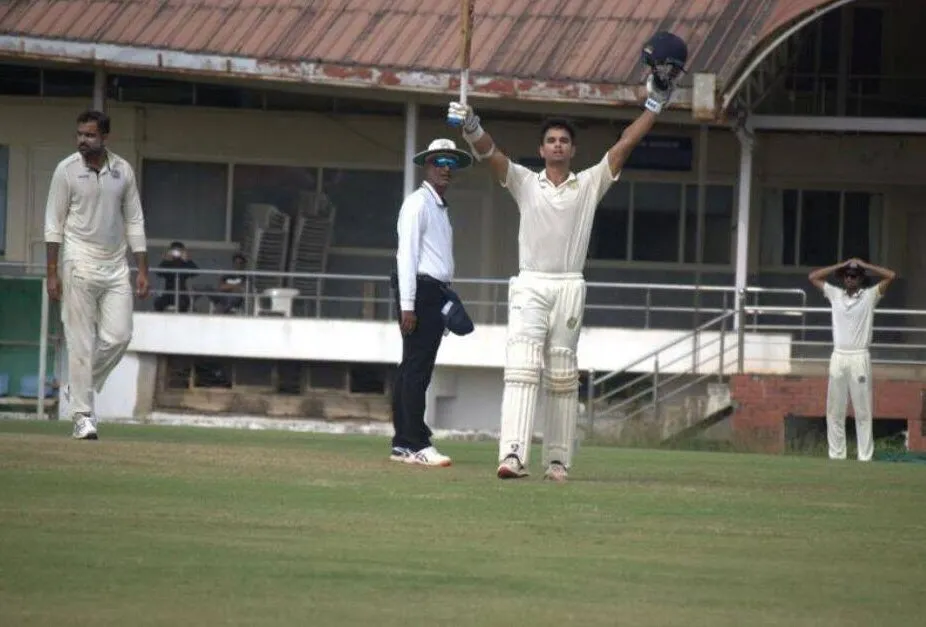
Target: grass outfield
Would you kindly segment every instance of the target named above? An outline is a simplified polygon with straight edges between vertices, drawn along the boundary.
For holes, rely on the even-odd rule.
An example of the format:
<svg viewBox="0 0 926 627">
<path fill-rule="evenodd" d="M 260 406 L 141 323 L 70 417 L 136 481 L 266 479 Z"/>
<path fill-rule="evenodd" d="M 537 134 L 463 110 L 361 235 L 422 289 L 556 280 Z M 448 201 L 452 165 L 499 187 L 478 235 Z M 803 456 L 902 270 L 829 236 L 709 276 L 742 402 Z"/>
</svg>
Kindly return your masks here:
<svg viewBox="0 0 926 627">
<path fill-rule="evenodd" d="M 100 442 L 71 442 L 69 423 L 0 421 L 0 624 L 4 626 L 291 625 L 500 625 L 827 626 L 923 624 L 926 577 L 926 465 L 829 461 L 813 458 L 583 447 L 568 485 L 544 483 L 536 466 L 529 480 L 502 482 L 494 478 L 494 443 L 442 442 L 456 464 L 450 469 L 424 469 L 388 462 L 385 438 L 194 428 L 102 425 Z"/>
</svg>

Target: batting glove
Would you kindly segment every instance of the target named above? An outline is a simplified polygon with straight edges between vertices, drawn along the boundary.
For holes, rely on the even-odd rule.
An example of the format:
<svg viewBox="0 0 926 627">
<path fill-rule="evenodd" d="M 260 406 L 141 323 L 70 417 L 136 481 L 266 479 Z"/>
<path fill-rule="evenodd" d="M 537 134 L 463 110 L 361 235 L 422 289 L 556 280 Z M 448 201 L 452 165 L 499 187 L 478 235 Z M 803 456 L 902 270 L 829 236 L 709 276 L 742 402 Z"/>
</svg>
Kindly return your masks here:
<svg viewBox="0 0 926 627">
<path fill-rule="evenodd" d="M 450 103 L 448 111 L 448 117 L 452 117 L 463 120 L 462 129 L 464 138 L 471 143 L 477 141 L 484 133 L 480 123 L 480 118 L 474 114 L 473 108 L 469 105 L 464 105 L 455 101 Z"/>
<path fill-rule="evenodd" d="M 646 109 L 656 114 L 660 114 L 664 107 L 669 104 L 674 86 L 670 83 L 665 89 L 661 89 L 657 84 L 654 76 L 650 75 L 646 82 L 647 96 L 645 104 Z"/>
</svg>

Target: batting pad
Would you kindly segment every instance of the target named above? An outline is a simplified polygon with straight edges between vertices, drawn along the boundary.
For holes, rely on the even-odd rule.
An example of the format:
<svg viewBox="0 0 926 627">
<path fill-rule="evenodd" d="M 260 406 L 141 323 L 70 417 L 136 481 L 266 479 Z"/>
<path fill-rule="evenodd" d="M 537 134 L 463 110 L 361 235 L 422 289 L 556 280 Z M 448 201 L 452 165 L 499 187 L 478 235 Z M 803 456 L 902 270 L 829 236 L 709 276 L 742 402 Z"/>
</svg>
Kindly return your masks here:
<svg viewBox="0 0 926 627">
<path fill-rule="evenodd" d="M 578 373 L 576 353 L 571 349 L 554 347 L 549 350 L 544 382 L 543 425 L 544 442 L 543 453 L 543 462 L 546 466 L 553 461 L 558 461 L 568 468 L 571 464 L 578 409 Z"/>
<path fill-rule="evenodd" d="M 527 465 L 538 393 L 540 385 L 543 354 L 543 344 L 521 338 L 513 338 L 507 342 L 505 375 L 504 376 L 505 386 L 503 396 L 499 448 L 499 461 L 512 454 L 517 456 L 523 465 Z"/>
</svg>

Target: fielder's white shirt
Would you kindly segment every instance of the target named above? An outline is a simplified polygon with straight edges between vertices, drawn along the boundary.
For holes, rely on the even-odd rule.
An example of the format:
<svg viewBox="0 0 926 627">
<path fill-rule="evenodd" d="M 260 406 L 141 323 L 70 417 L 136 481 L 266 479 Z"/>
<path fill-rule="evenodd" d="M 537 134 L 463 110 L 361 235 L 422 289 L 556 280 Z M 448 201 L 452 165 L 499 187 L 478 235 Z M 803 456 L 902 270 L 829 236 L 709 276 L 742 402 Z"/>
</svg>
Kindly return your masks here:
<svg viewBox="0 0 926 627">
<path fill-rule="evenodd" d="M 107 158 L 98 173 L 88 166 L 78 151 L 59 162 L 53 174 L 47 201 L 44 234 L 46 242 L 61 244 L 61 261 L 75 260 L 117 264 L 126 262 L 127 243 L 134 253 L 146 252 L 146 241 L 141 203 L 133 169 L 127 161 L 107 150 Z"/>
<path fill-rule="evenodd" d="M 556 187 L 548 178 L 544 170 L 538 173 L 512 161 L 509 162 L 506 180 L 502 184 L 511 194 L 518 206 L 521 215 L 519 231 L 519 270 L 553 273 L 580 273 L 584 267 L 596 208 L 610 187 L 621 175 L 611 176 L 607 153 L 598 163 L 576 174 L 571 172 L 565 182 Z"/>
<path fill-rule="evenodd" d="M 881 297 L 880 291 L 877 285 L 859 290 L 853 295 L 849 295 L 846 290 L 828 283 L 824 283 L 823 291 L 825 297 L 831 302 L 833 337 L 834 349 L 855 351 L 868 349 L 873 337 L 873 321 L 875 308 Z"/>
<path fill-rule="evenodd" d="M 447 207 L 435 189 L 426 181 L 419 188 L 405 199 L 400 209 L 397 224 L 398 244 L 397 257 L 397 269 L 401 310 L 413 312 L 416 293 L 416 275 L 424 274 L 443 282 L 451 282 L 454 273 L 453 234 Z"/>
</svg>

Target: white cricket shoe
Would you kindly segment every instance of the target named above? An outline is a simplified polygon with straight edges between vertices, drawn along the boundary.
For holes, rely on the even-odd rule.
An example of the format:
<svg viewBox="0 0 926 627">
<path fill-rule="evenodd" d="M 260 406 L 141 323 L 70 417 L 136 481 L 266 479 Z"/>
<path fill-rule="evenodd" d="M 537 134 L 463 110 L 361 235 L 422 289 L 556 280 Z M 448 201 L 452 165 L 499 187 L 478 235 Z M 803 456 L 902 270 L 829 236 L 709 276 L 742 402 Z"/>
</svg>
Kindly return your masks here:
<svg viewBox="0 0 926 627">
<path fill-rule="evenodd" d="M 389 459 L 396 462 L 406 462 L 413 454 L 408 448 L 402 447 L 392 447 Z"/>
<path fill-rule="evenodd" d="M 91 416 L 83 415 L 75 417 L 73 436 L 75 439 L 82 440 L 97 440 L 98 436 L 95 421 Z"/>
<path fill-rule="evenodd" d="M 556 482 L 565 482 L 569 473 L 566 468 L 562 463 L 554 461 L 547 468 L 544 475 L 544 479 Z"/>
<path fill-rule="evenodd" d="M 498 478 L 503 479 L 514 479 L 527 477 L 529 474 L 519 459 L 513 455 L 508 455 L 499 465 L 497 471 Z"/>
<path fill-rule="evenodd" d="M 412 453 L 406 460 L 406 463 L 430 466 L 446 467 L 452 464 L 451 458 L 442 454 L 433 446 L 430 446 L 417 452 Z"/>
</svg>

